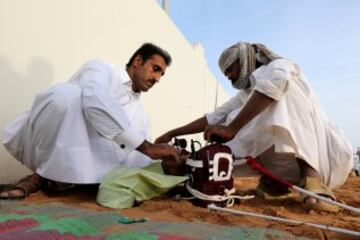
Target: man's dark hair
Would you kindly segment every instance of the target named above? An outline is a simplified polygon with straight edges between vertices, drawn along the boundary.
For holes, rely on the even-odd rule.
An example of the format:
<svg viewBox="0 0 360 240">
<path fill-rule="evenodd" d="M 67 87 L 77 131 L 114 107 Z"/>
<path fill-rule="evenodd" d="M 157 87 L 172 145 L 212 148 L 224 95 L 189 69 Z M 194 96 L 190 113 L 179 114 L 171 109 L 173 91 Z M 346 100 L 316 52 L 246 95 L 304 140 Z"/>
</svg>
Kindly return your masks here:
<svg viewBox="0 0 360 240">
<path fill-rule="evenodd" d="M 126 65 L 126 67 L 130 67 L 134 60 L 137 55 L 140 55 L 143 61 L 144 62 L 145 62 L 155 54 L 159 55 L 164 58 L 166 65 L 168 66 L 170 65 L 172 60 L 171 57 L 168 52 L 157 46 L 151 43 L 144 43 L 132 56 L 129 61 Z"/>
</svg>

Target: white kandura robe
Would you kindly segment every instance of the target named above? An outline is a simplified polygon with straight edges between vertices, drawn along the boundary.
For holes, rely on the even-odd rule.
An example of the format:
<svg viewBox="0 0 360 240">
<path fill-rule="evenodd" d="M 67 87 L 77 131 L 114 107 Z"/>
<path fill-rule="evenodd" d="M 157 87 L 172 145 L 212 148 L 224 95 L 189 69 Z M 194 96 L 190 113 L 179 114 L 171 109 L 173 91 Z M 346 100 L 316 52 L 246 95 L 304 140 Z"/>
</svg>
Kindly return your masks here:
<svg viewBox="0 0 360 240">
<path fill-rule="evenodd" d="M 150 158 L 135 150 L 144 140 L 150 138 L 150 125 L 149 120 L 143 109 L 139 98 L 140 94 L 132 91 L 131 86 L 132 82 L 124 68 L 115 66 L 100 60 L 92 60 L 80 68 L 67 83 L 60 83 L 37 95 L 30 111 L 25 113 L 4 129 L 2 142 L 12 155 L 29 168 L 46 178 L 58 181 L 73 183 L 100 183 L 104 176 L 112 169 L 123 166 L 132 167 L 143 167 L 151 162 Z"/>
<path fill-rule="evenodd" d="M 250 75 L 251 87 L 247 90 L 240 90 L 235 96 L 211 113 L 206 115 L 209 124 L 223 124 L 228 125 L 236 116 L 254 90 L 264 94 L 277 101 L 257 116 L 242 128 L 232 140 L 227 143 L 236 156 L 251 156 L 256 157 L 270 147 L 275 144 L 275 152 L 288 152 L 295 153 L 296 157 L 303 159 L 312 167 L 319 172 L 322 182 L 331 188 L 337 187 L 344 183 L 352 166 L 352 146 L 341 130 L 329 122 L 308 82 L 296 64 L 286 59 L 279 59 L 262 66 Z"/>
</svg>

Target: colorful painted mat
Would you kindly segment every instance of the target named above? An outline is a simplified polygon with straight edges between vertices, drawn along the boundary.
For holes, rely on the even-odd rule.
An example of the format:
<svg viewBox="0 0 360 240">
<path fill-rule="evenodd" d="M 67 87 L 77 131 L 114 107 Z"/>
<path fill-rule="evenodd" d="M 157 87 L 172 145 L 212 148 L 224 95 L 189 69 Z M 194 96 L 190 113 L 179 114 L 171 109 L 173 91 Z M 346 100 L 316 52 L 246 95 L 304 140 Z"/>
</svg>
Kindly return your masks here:
<svg viewBox="0 0 360 240">
<path fill-rule="evenodd" d="M 286 233 L 269 229 L 254 228 L 230 227 L 200 223 L 172 223 L 156 221 L 147 221 L 139 223 L 127 224 L 123 224 L 125 218 L 113 211 L 105 212 L 99 212 L 70 206 L 57 203 L 47 204 L 31 204 L 22 202 L 6 201 L 0 201 L 0 240 L 18 240 L 22 239 L 33 240 L 47 240 L 51 239 L 62 240 L 64 239 L 69 240 L 78 239 L 89 240 L 106 239 L 133 240 L 138 239 L 145 240 L 149 239 L 154 240 L 158 239 L 163 240 L 218 239 L 303 239 L 295 237 Z"/>
</svg>

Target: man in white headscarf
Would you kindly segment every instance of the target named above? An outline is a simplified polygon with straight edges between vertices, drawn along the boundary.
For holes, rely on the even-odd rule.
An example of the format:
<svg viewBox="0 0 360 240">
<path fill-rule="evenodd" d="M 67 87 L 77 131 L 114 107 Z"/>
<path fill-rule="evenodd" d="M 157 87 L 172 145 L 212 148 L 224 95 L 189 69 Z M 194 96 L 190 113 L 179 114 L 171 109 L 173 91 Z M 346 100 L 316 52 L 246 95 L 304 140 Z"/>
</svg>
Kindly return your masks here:
<svg viewBox="0 0 360 240">
<path fill-rule="evenodd" d="M 223 142 L 230 147 L 236 156 L 245 156 L 249 155 L 255 157 L 273 173 L 294 184 L 302 186 L 309 190 L 331 198 L 335 198 L 330 189 L 337 187 L 344 183 L 351 169 L 352 161 L 352 150 L 351 145 L 341 130 L 329 122 L 308 82 L 298 66 L 289 60 L 282 58 L 261 44 L 252 44 L 245 42 L 239 42 L 224 50 L 219 59 L 219 66 L 223 73 L 232 83 L 233 87 L 240 91 L 235 96 L 211 113 L 179 128 L 174 129 L 166 133 L 157 139 L 157 143 L 169 141 L 172 137 L 204 131 L 204 139 Z M 283 197 L 288 194 L 289 190 L 266 176 L 262 176 L 255 192 L 261 197 L 269 199 Z M 334 207 L 324 202 L 318 202 L 315 198 L 302 196 L 306 206 L 328 211 L 338 211 L 338 207 Z"/>
</svg>

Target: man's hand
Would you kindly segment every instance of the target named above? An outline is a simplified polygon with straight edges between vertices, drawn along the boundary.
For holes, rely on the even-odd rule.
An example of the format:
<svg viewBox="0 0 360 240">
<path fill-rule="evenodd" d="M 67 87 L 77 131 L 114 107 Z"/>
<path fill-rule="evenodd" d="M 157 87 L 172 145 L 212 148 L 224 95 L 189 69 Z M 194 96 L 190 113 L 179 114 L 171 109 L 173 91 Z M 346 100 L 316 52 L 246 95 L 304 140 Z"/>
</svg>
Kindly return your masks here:
<svg viewBox="0 0 360 240">
<path fill-rule="evenodd" d="M 173 137 L 169 132 L 166 133 L 157 138 L 154 143 L 157 144 L 163 143 L 167 143 L 170 142 Z"/>
<path fill-rule="evenodd" d="M 180 153 L 178 149 L 174 148 L 174 147 L 164 143 L 160 143 L 162 144 L 153 144 L 150 150 L 149 155 L 152 159 L 158 159 L 174 161 L 174 162 L 178 161 L 180 157 Z"/>
<path fill-rule="evenodd" d="M 184 156 L 182 156 L 176 161 L 168 159 L 163 159 L 161 164 L 165 173 L 166 174 L 170 175 L 183 176 L 185 175 L 185 169 L 186 157 Z"/>
<path fill-rule="evenodd" d="M 162 159 L 162 165 L 164 170 L 166 174 L 177 175 L 183 175 L 184 173 L 184 166 L 185 162 L 184 160 L 185 158 L 180 159 L 180 151 L 177 149 L 167 144 L 163 143 L 157 144 L 153 144 L 145 140 L 137 149 L 139 151 L 143 153 L 153 159 Z"/>
<path fill-rule="evenodd" d="M 137 149 L 139 151 L 153 159 L 165 159 L 169 160 L 178 161 L 180 157 L 180 155 L 179 151 L 175 148 L 169 145 L 164 143 L 160 144 L 153 144 L 145 140 Z"/>
<path fill-rule="evenodd" d="M 204 139 L 208 141 L 212 141 L 222 143 L 226 142 L 232 139 L 236 134 L 237 133 L 227 126 L 219 125 L 209 125 L 205 128 L 204 133 Z"/>
</svg>

